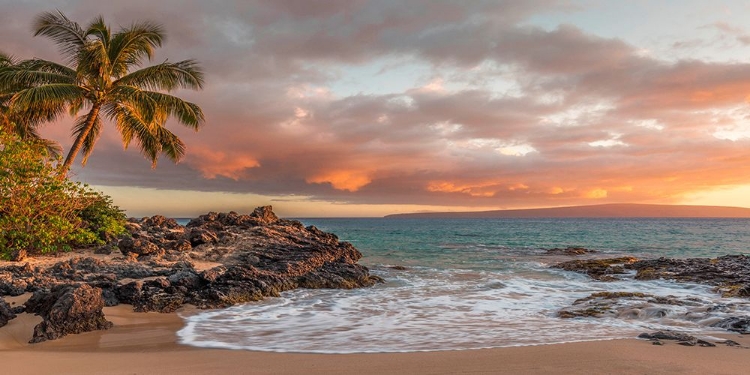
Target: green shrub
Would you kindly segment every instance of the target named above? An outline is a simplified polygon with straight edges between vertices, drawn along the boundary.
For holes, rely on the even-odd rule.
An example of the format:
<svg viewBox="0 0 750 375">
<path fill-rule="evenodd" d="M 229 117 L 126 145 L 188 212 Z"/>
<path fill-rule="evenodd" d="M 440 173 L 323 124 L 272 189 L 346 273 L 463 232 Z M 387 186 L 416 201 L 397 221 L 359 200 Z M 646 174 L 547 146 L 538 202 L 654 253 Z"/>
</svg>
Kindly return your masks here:
<svg viewBox="0 0 750 375">
<path fill-rule="evenodd" d="M 74 247 L 101 244 L 117 235 L 124 233 L 124 215 L 117 207 L 113 206 L 110 198 L 85 186 L 67 179 L 61 171 L 59 159 L 51 158 L 44 144 L 31 141 L 24 141 L 15 136 L 0 131 L 0 257 L 7 259 L 15 258 L 20 251 L 30 254 L 47 254 L 70 250 Z"/>
<path fill-rule="evenodd" d="M 86 189 L 84 198 L 85 200 L 85 207 L 78 212 L 78 216 L 82 219 L 87 229 L 96 235 L 100 243 L 108 242 L 123 234 L 127 233 L 125 226 L 126 216 L 123 211 L 113 204 L 111 197 L 96 191 Z"/>
</svg>

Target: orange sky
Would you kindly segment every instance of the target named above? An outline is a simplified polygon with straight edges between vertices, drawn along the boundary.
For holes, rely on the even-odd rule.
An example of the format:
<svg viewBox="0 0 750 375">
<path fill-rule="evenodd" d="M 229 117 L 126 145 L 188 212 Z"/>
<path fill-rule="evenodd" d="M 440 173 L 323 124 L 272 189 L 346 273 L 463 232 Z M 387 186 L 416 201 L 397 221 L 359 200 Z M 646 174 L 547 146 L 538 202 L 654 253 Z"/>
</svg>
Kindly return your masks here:
<svg viewBox="0 0 750 375">
<path fill-rule="evenodd" d="M 750 206 L 750 32 L 743 26 L 750 14 L 749 6 L 739 1 L 630 2 L 538 1 L 439 2 L 423 0 L 404 2 L 362 1 L 243 1 L 223 3 L 168 1 L 25 3 L 0 0 L 0 50 L 22 57 L 60 58 L 50 41 L 32 37 L 31 25 L 34 15 L 57 8 L 82 24 L 101 13 L 114 28 L 147 18 L 163 23 L 169 39 L 154 60 L 196 58 L 206 68 L 206 90 L 178 94 L 203 106 L 208 122 L 199 134 L 169 124 L 187 142 L 188 156 L 177 166 L 163 159 L 154 171 L 134 148 L 124 152 L 114 128 L 108 127 L 85 169 L 76 168 L 76 177 L 106 192 L 132 215 L 160 214 L 190 216 L 210 210 L 248 210 L 260 204 L 273 204 L 284 216 L 375 216 L 390 213 L 429 210 L 478 210 L 608 203 L 672 203 Z M 45 134 L 69 147 L 70 118 L 45 127 Z"/>
</svg>

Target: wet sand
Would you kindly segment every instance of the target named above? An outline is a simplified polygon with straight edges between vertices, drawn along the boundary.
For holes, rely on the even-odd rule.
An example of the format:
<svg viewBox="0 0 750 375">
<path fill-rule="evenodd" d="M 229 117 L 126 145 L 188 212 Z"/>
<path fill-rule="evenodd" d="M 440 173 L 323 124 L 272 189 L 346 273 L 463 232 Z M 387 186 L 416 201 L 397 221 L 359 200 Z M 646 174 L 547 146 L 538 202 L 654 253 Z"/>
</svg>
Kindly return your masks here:
<svg viewBox="0 0 750 375">
<path fill-rule="evenodd" d="M 31 345 L 27 343 L 40 318 L 23 313 L 0 330 L 0 366 L 5 374 L 311 374 L 611 374 L 746 374 L 750 365 L 750 350 L 720 345 L 714 348 L 686 347 L 669 341 L 663 346 L 655 346 L 645 341 L 632 339 L 476 350 L 414 353 L 352 354 L 320 354 L 274 353 L 198 348 L 177 344 L 176 332 L 183 326 L 179 314 L 133 313 L 127 305 L 105 309 L 105 314 L 116 326 L 109 330 L 68 336 L 60 340 Z M 722 336 L 750 347 L 750 336 L 727 334 Z M 190 314 L 188 309 L 181 314 Z"/>
</svg>

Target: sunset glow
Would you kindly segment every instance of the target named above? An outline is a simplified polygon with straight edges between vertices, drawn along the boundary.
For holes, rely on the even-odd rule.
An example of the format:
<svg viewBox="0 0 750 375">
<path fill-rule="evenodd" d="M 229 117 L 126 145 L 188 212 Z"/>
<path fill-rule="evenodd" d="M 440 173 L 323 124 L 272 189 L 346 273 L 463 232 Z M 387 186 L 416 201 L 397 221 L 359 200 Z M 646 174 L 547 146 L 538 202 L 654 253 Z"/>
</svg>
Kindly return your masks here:
<svg viewBox="0 0 750 375">
<path fill-rule="evenodd" d="M 548 207 L 610 203 L 651 203 L 750 206 L 750 27 L 746 27 L 750 6 L 744 1 L 494 1 L 245 1 L 223 2 L 137 1 L 121 2 L 79 1 L 65 10 L 72 19 L 87 20 L 99 14 L 116 24 L 126 25 L 137 19 L 152 19 L 163 24 L 170 38 L 153 60 L 196 58 L 206 68 L 205 91 L 178 93 L 204 109 L 207 125 L 198 133 L 170 125 L 187 145 L 187 156 L 178 166 L 162 159 L 155 170 L 132 148 L 125 150 L 110 123 L 85 169 L 74 168 L 76 179 L 95 185 L 132 214 L 194 215 L 206 210 L 242 210 L 270 203 L 287 216 L 377 216 L 396 212 L 477 210 Z M 28 25 L 36 14 L 56 7 L 50 3 L 4 1 L 0 22 L 1 49 L 19 56 L 60 60 L 50 41 L 32 37 Z M 44 135 L 70 147 L 70 117 L 44 127 Z"/>
</svg>

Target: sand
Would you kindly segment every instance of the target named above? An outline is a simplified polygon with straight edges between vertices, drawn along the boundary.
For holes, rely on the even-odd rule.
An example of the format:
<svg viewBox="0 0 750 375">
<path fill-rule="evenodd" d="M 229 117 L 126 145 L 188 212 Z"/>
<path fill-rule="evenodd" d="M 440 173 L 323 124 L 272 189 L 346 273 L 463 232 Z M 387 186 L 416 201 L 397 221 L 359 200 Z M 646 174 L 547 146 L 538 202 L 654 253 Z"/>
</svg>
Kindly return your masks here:
<svg viewBox="0 0 750 375">
<path fill-rule="evenodd" d="M 686 347 L 671 343 L 657 347 L 645 341 L 633 339 L 461 351 L 369 354 L 315 354 L 275 353 L 195 348 L 177 343 L 176 331 L 182 327 L 182 318 L 177 314 L 133 313 L 128 305 L 105 308 L 105 314 L 116 326 L 109 330 L 68 336 L 62 339 L 38 344 L 26 344 L 40 318 L 23 313 L 0 330 L 0 367 L 4 374 L 281 374 L 586 374 L 743 374 L 750 368 L 750 349 L 721 346 L 714 348 Z M 722 335 L 749 347 L 750 336 Z M 191 314 L 188 309 L 180 314 Z"/>
</svg>

